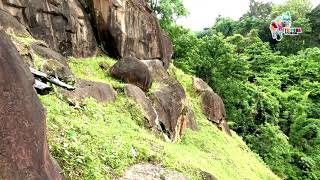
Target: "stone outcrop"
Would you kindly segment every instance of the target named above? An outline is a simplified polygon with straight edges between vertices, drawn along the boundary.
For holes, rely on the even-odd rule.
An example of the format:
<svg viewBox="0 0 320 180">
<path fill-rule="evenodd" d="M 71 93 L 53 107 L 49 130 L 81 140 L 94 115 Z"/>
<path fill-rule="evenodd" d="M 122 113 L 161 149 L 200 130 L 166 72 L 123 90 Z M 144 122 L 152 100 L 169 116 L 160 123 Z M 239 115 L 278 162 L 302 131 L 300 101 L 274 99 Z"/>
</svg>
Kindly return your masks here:
<svg viewBox="0 0 320 180">
<path fill-rule="evenodd" d="M 14 22 L 10 25 L 6 26 L 3 26 L 7 28 L 3 28 L 11 37 L 12 41 L 16 47 L 24 62 L 29 66 L 33 68 L 43 72 L 53 77 L 58 78 L 63 81 L 69 83 L 74 84 L 75 78 L 67 62 L 67 58 L 63 56 L 59 53 L 50 48 L 45 42 L 34 39 L 27 31 L 23 31 L 23 26 L 14 18 L 7 14 L 8 20 Z M 21 28 L 14 29 L 14 27 L 19 27 L 22 26 Z M 0 10 L 0 15 L 2 11 L 4 11 Z"/>
<path fill-rule="evenodd" d="M 171 41 L 161 28 L 157 19 L 157 18 L 150 8 L 145 0 L 92 0 L 91 7 L 92 16 L 94 17 L 95 26 L 97 30 L 98 39 L 108 53 L 115 58 L 120 58 L 128 56 L 136 57 L 141 60 L 161 59 L 163 65 L 167 68 L 171 60 L 172 53 L 173 53 Z"/>
<path fill-rule="evenodd" d="M 220 96 L 219 96 L 215 93 L 212 91 L 204 91 L 201 96 L 202 102 L 202 106 L 204 114 L 205 114 L 210 121 L 216 123 L 220 129 L 230 135 L 231 135 L 231 133 L 226 121 L 226 114 L 224 105 L 223 101 Z"/>
<path fill-rule="evenodd" d="M 201 174 L 200 172 L 202 179 L 203 180 L 217 180 L 217 178 L 213 175 L 212 174 L 205 171 L 201 171 Z"/>
<path fill-rule="evenodd" d="M 37 54 L 39 57 L 38 61 L 42 61 L 37 63 L 43 64 L 40 66 L 42 67 L 35 67 L 39 70 L 44 72 L 49 75 L 53 77 L 56 77 L 65 82 L 69 82 L 74 83 L 75 79 L 75 78 L 67 62 L 67 59 L 63 56 L 55 51 L 41 44 L 33 43 L 31 46 L 31 54 Z M 33 61 L 37 60 L 35 59 L 37 58 L 33 57 Z M 33 62 L 33 67 L 35 63 L 36 62 Z"/>
<path fill-rule="evenodd" d="M 44 41 L 53 49 L 65 56 L 69 56 L 82 57 L 91 56 L 96 53 L 96 41 L 91 26 L 90 22 L 80 3 L 76 0 L 67 0 L 69 1 L 61 0 L 0 0 L 0 8 L 10 14 L 26 27 L 33 37 Z"/>
<path fill-rule="evenodd" d="M 204 113 L 208 119 L 210 121 L 216 124 L 221 130 L 231 136 L 231 132 L 226 120 L 226 114 L 224 105 L 223 101 L 220 96 L 213 91 L 210 86 L 209 86 L 202 80 L 198 78 L 193 77 L 193 87 L 196 92 L 200 93 L 201 97 L 202 104 L 202 108 Z"/>
<path fill-rule="evenodd" d="M 161 129 L 167 136 L 167 137 L 173 141 L 175 141 L 181 137 L 182 137 L 189 121 L 194 121 L 194 119 L 187 119 L 193 117 L 188 114 L 189 109 L 186 105 L 186 97 L 184 89 L 178 81 L 172 78 L 163 80 L 159 84 L 159 89 L 158 89 L 151 93 L 150 98 L 157 113 Z"/>
<path fill-rule="evenodd" d="M 131 98 L 137 102 L 140 106 L 143 112 L 145 119 L 147 120 L 146 127 L 150 129 L 155 132 L 159 132 L 159 127 L 158 116 L 153 106 L 151 101 L 146 96 L 144 92 L 138 87 L 134 85 L 128 84 L 125 86 L 125 90 L 124 90 L 127 97 Z"/>
<path fill-rule="evenodd" d="M 75 90 L 71 91 L 65 90 L 61 90 L 65 98 L 71 103 L 75 105 L 76 103 L 80 103 L 81 104 L 84 99 L 87 98 L 93 98 L 99 102 L 114 102 L 116 99 L 117 94 L 115 90 L 113 89 L 111 85 L 103 83 L 90 81 L 79 79 L 76 82 Z"/>
<path fill-rule="evenodd" d="M 211 87 L 201 79 L 199 78 L 193 77 L 192 80 L 192 84 L 193 88 L 196 92 L 201 93 L 207 91 L 213 91 Z"/>
<path fill-rule="evenodd" d="M 156 81 L 160 81 L 164 79 L 168 79 L 169 78 L 169 74 L 168 73 L 164 67 L 161 61 L 159 60 L 143 60 L 142 62 L 147 66 L 151 75 L 152 79 L 152 80 Z"/>
<path fill-rule="evenodd" d="M 45 111 L 38 98 L 33 86 L 34 80 L 30 72 L 23 63 L 21 58 L 13 44 L 6 38 L 3 32 L 0 32 L 0 94 L 0 145 L 0 179 L 25 179 L 29 180 L 36 179 L 62 179 L 49 154 L 46 137 L 45 116 Z"/>
<path fill-rule="evenodd" d="M 195 118 L 194 112 L 192 110 L 189 106 L 186 106 L 184 109 L 183 115 L 184 113 L 184 118 L 186 121 L 186 127 L 192 129 L 190 130 L 196 131 L 198 130 L 198 126 L 196 121 Z"/>
<path fill-rule="evenodd" d="M 166 169 L 156 165 L 148 164 L 137 164 L 132 166 L 127 170 L 122 178 L 119 179 L 122 180 L 188 180 L 188 178 L 182 174 L 176 171 Z"/>
<path fill-rule="evenodd" d="M 157 60 L 143 60 L 142 62 L 147 66 L 151 75 L 153 80 L 155 80 L 155 87 L 152 88 L 149 98 L 152 102 L 153 106 L 156 111 L 161 130 L 165 135 L 165 137 L 173 141 L 174 141 L 182 137 L 186 129 L 189 128 L 193 130 L 197 130 L 197 125 L 192 109 L 188 105 L 186 97 L 185 92 L 182 86 L 175 78 L 170 76 L 167 71 L 162 65 L 161 61 Z"/>
<path fill-rule="evenodd" d="M 136 85 L 144 91 L 146 91 L 151 87 L 152 83 L 152 78 L 149 71 L 147 66 L 139 60 L 137 58 L 131 57 L 125 57 L 118 61 L 117 62 L 110 70 L 110 74 L 115 78 L 119 79 L 127 83 Z"/>
<path fill-rule="evenodd" d="M 27 32 L 26 27 L 21 24 L 17 19 L 12 16 L 7 12 L 3 10 L 0 9 L 0 29 L 1 29 L 7 32 L 20 34 L 23 35 L 29 35 L 28 30 Z M 1 1 L 0 3 L 1 5 Z"/>
</svg>

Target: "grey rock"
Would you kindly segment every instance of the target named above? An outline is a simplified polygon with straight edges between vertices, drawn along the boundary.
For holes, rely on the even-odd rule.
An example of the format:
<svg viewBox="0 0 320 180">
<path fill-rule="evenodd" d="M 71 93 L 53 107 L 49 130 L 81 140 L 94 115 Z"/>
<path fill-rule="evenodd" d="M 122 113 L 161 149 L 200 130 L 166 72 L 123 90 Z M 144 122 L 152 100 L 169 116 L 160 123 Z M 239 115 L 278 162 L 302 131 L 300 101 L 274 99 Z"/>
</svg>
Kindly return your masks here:
<svg viewBox="0 0 320 180">
<path fill-rule="evenodd" d="M 169 170 L 161 167 L 157 165 L 147 164 L 137 164 L 132 166 L 125 172 L 124 176 L 119 180 L 188 180 L 188 178 L 182 174 L 178 172 L 173 170 Z"/>
</svg>

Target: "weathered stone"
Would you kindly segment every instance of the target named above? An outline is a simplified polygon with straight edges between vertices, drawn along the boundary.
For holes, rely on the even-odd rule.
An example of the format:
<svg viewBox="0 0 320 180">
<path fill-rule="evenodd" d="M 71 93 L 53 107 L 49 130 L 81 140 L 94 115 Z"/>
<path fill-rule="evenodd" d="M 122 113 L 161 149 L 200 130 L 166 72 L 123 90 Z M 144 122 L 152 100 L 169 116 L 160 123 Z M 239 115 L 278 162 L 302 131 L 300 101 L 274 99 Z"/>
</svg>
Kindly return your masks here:
<svg viewBox="0 0 320 180">
<path fill-rule="evenodd" d="M 29 34 L 26 29 L 26 27 L 21 24 L 16 18 L 12 17 L 9 13 L 4 11 L 0 9 L 0 29 L 2 29 L 7 32 L 11 33 L 15 33 L 21 35 L 29 35 Z"/>
<path fill-rule="evenodd" d="M 52 91 L 52 87 L 45 83 L 44 83 L 37 79 L 35 79 L 34 87 L 36 90 L 38 94 L 44 95 L 49 94 L 50 91 Z"/>
<path fill-rule="evenodd" d="M 213 91 L 211 87 L 201 79 L 196 77 L 193 77 L 192 80 L 193 89 L 197 92 L 201 92 L 200 93 L 208 90 L 211 91 Z"/>
<path fill-rule="evenodd" d="M 63 90 L 61 90 L 63 94 L 70 102 L 70 103 L 74 103 L 78 102 L 82 103 L 82 102 L 85 98 L 89 98 L 91 97 L 98 101 L 99 102 L 114 102 L 116 99 L 117 94 L 115 90 L 113 89 L 111 85 L 103 83 L 90 81 L 79 79 L 76 82 L 75 90 L 71 91 Z"/>
<path fill-rule="evenodd" d="M 204 114 L 205 114 L 210 121 L 215 123 L 218 124 L 218 127 L 225 132 L 230 135 L 231 135 L 231 132 L 226 122 L 226 114 L 224 105 L 223 101 L 220 96 L 219 96 L 215 93 L 212 91 L 208 90 L 204 92 L 203 92 L 201 96 L 202 102 L 202 106 Z"/>
<path fill-rule="evenodd" d="M 217 180 L 217 178 L 213 175 L 212 174 L 205 171 L 201 171 L 202 180 Z"/>
<path fill-rule="evenodd" d="M 161 59 L 166 69 L 169 65 L 173 51 L 171 41 L 160 27 L 157 17 L 152 11 L 145 0 L 92 0 L 92 7 L 90 8 L 92 12 L 97 30 L 99 40 L 108 53 L 115 58 L 119 58 L 129 56 L 135 57 L 142 60 L 145 59 Z"/>
<path fill-rule="evenodd" d="M 137 164 L 132 166 L 127 170 L 122 178 L 119 179 L 124 180 L 188 180 L 188 178 L 182 174 L 176 171 L 166 169 L 156 165 L 148 164 Z"/>
<path fill-rule="evenodd" d="M 149 71 L 147 66 L 139 60 L 137 58 L 131 57 L 126 57 L 116 62 L 118 63 L 116 63 L 110 70 L 110 74 L 115 78 L 119 79 L 125 82 L 126 83 L 133 84 L 139 87 L 144 91 L 146 91 L 151 87 L 152 83 L 152 78 Z"/>
<path fill-rule="evenodd" d="M 226 118 L 226 115 L 223 101 L 222 100 L 217 94 L 211 91 L 207 91 L 202 94 L 202 101 L 203 109 L 209 120 L 218 124 L 222 120 Z"/>
<path fill-rule="evenodd" d="M 143 91 L 138 87 L 134 85 L 128 84 L 125 87 L 125 92 L 126 96 L 133 99 L 141 106 L 144 116 L 147 121 L 147 127 L 157 132 L 158 130 L 159 123 L 158 120 L 158 116 L 153 106 L 152 107 L 152 102 L 148 99 Z"/>
<path fill-rule="evenodd" d="M 46 138 L 45 111 L 38 98 L 33 87 L 34 80 L 33 77 L 24 64 L 20 56 L 14 46 L 5 36 L 3 32 L 0 32 L 0 99 L 0 179 L 24 179 L 29 180 L 38 179 L 42 179 L 46 180 L 53 179 L 57 180 L 61 178 L 60 174 L 50 158 Z"/>
<path fill-rule="evenodd" d="M 185 104 L 186 99 L 185 92 L 183 88 L 179 82 L 174 79 L 170 78 L 162 81 L 159 85 L 159 89 L 151 93 L 150 98 L 158 115 L 159 120 L 162 131 L 168 136 L 168 138 L 174 141 L 183 135 L 186 125 L 187 121 L 185 115 L 186 111 L 185 108 L 186 108 Z"/>
<path fill-rule="evenodd" d="M 169 78 L 169 75 L 166 69 L 164 68 L 163 63 L 162 61 L 158 60 L 142 60 L 143 63 L 148 67 L 149 71 L 151 74 L 153 80 L 156 81 L 161 81 L 161 80 Z"/>
<path fill-rule="evenodd" d="M 186 108 L 185 106 L 185 111 L 184 115 L 186 122 L 186 127 L 191 129 L 192 130 L 196 131 L 197 129 L 198 131 L 198 126 L 196 121 L 195 118 L 194 113 L 191 108 L 187 106 Z"/>
<path fill-rule="evenodd" d="M 105 71 L 109 71 L 110 70 L 112 66 L 104 62 L 100 62 L 99 65 L 100 68 Z"/>
<path fill-rule="evenodd" d="M 69 56 L 82 57 L 91 56 L 96 53 L 96 41 L 89 20 L 80 3 L 76 0 L 18 0 L 2 0 L 0 3 L 0 8 L 7 12 L 17 19 L 20 22 L 27 27 L 32 36 L 38 39 L 44 40 L 50 47 L 65 56 Z"/>
<path fill-rule="evenodd" d="M 222 131 L 227 133 L 227 134 L 231 136 L 232 134 L 230 129 L 227 123 L 226 119 L 224 119 L 221 121 L 220 122 L 218 125 L 218 126 Z"/>
<path fill-rule="evenodd" d="M 63 56 L 55 51 L 42 45 L 40 45 L 35 43 L 31 45 L 33 52 L 34 53 L 40 55 L 43 59 L 40 60 L 44 62 L 43 63 L 42 67 L 38 67 L 40 71 L 42 71 L 51 76 L 56 77 L 57 77 L 65 82 L 74 82 L 75 78 L 67 62 L 67 59 Z"/>
</svg>

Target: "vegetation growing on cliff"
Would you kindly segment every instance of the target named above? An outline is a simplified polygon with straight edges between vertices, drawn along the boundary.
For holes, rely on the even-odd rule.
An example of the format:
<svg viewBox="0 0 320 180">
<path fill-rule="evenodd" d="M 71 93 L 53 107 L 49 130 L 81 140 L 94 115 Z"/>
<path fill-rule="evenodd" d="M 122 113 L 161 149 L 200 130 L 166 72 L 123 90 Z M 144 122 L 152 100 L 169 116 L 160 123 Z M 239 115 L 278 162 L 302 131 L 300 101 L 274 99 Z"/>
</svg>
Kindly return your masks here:
<svg viewBox="0 0 320 180">
<path fill-rule="evenodd" d="M 189 74 L 195 75 L 206 81 L 218 94 L 222 96 L 226 105 L 228 118 L 233 130 L 242 136 L 252 150 L 258 153 L 274 172 L 281 177 L 287 179 L 318 179 L 320 175 L 320 126 L 319 107 L 320 71 L 319 67 L 320 59 L 319 27 L 316 26 L 319 12 L 319 7 L 311 11 L 310 1 L 306 0 L 301 1 L 289 0 L 282 5 L 265 4 L 252 0 L 249 11 L 238 22 L 227 18 L 219 17 L 213 27 L 208 28 L 201 32 L 195 33 L 176 25 L 165 27 L 173 40 L 174 48 L 174 64 Z M 276 42 L 272 40 L 268 27 L 271 20 L 284 11 L 291 11 L 295 26 L 300 26 L 305 30 L 302 35 L 291 37 L 286 36 L 282 42 Z"/>
</svg>

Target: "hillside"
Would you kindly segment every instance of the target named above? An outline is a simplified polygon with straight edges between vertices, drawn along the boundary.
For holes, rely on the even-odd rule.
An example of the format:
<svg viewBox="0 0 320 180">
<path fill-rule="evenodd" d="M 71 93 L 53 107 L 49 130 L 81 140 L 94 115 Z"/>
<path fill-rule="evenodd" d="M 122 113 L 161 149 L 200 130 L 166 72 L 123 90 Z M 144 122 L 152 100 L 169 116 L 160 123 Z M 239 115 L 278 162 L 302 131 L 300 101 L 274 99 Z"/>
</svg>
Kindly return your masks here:
<svg viewBox="0 0 320 180">
<path fill-rule="evenodd" d="M 211 27 L 195 32 L 177 24 L 177 19 L 189 15 L 182 0 L 0 0 L 0 145 L 0 180 L 29 180 L 98 179 L 145 180 L 228 179 L 306 179 L 317 180 L 320 176 L 320 77 L 319 5 L 314 9 L 310 0 L 287 0 L 282 4 L 253 0 L 248 1 L 249 9 L 237 20 L 219 16 Z"/>
<path fill-rule="evenodd" d="M 220 179 L 278 179 L 266 166 L 261 159 L 249 149 L 239 136 L 233 132 L 231 137 L 222 132 L 206 118 L 201 109 L 199 97 L 192 88 L 192 77 L 171 65 L 168 71 L 180 81 L 186 91 L 188 100 L 194 112 L 199 128 L 197 132 L 188 130 L 182 139 L 176 143 L 166 142 L 142 126 L 144 120 L 139 107 L 130 99 L 126 98 L 123 92 L 124 84 L 108 76 L 99 66 L 102 61 L 110 65 L 116 63 L 112 59 L 103 56 L 94 58 L 77 60 L 71 59 L 70 64 L 71 68 L 77 77 L 111 84 L 117 89 L 118 95 L 115 103 L 101 104 L 89 98 L 86 102 L 86 106 L 79 108 L 69 106 L 67 102 L 61 99 L 58 92 L 39 97 L 47 110 L 47 121 L 49 146 L 52 153 L 61 166 L 66 175 L 73 179 L 106 179 L 121 176 L 126 169 L 131 165 L 142 162 L 159 164 L 165 167 L 177 170 L 192 179 L 201 179 L 201 171 L 205 171 Z M 137 157 L 133 156 L 131 152 L 131 146 L 137 151 Z"/>
</svg>

